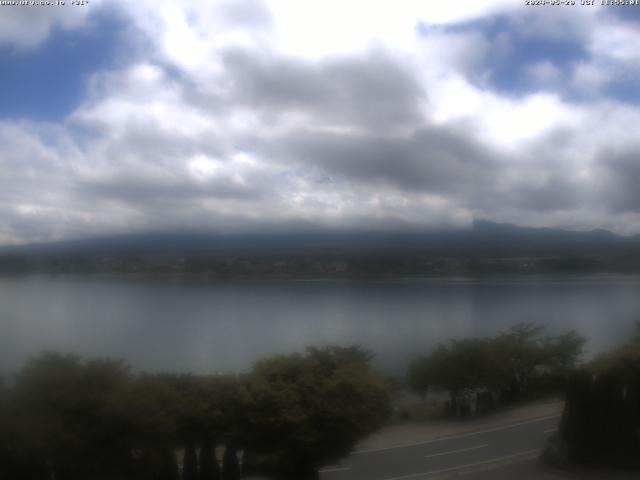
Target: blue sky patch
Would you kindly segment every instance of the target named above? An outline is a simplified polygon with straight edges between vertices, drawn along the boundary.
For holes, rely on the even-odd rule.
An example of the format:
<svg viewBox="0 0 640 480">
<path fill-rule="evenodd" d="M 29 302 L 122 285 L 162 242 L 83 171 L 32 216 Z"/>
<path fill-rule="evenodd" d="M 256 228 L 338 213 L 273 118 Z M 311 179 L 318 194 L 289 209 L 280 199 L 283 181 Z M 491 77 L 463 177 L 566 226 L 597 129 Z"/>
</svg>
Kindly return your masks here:
<svg viewBox="0 0 640 480">
<path fill-rule="evenodd" d="M 68 31 L 58 28 L 53 30 L 47 40 L 34 49 L 22 50 L 9 45 L 0 46 L 0 119 L 17 119 L 28 118 L 32 120 L 53 121 L 60 121 L 73 110 L 82 100 L 86 92 L 88 78 L 93 73 L 109 67 L 118 61 L 123 61 L 121 56 L 125 26 L 124 20 L 111 11 L 97 15 L 84 28 Z"/>
<path fill-rule="evenodd" d="M 487 60 L 478 70 L 475 77 L 469 80 L 483 87 L 487 87 L 507 95 L 522 95 L 538 90 L 540 86 L 532 79 L 529 72 L 531 67 L 541 62 L 547 61 L 565 74 L 575 62 L 588 60 L 590 54 L 579 39 L 563 39 L 524 34 L 513 27 L 505 15 L 492 18 L 450 25 L 443 27 L 418 26 L 418 33 L 426 36 L 435 29 L 449 33 L 476 31 L 484 34 L 491 47 Z M 562 91 L 564 87 L 561 83 L 553 88 L 557 91 Z M 506 42 L 508 49 L 501 48 L 501 42 Z"/>
</svg>

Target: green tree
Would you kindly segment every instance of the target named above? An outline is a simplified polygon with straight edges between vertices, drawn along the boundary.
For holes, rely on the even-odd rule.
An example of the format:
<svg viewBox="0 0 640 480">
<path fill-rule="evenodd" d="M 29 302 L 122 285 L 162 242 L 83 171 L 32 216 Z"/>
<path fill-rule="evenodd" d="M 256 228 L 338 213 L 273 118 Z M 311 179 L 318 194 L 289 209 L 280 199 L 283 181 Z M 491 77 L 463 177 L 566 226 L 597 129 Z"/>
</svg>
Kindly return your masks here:
<svg viewBox="0 0 640 480">
<path fill-rule="evenodd" d="M 125 419 L 119 415 L 116 407 L 119 395 L 126 386 L 129 378 L 128 368 L 121 363 L 108 360 L 99 360 L 83 363 L 77 357 L 52 354 L 45 354 L 28 362 L 17 377 L 15 388 L 15 399 L 19 436 L 27 447 L 29 455 L 48 465 L 49 474 L 61 480 L 81 478 L 93 478 L 98 475 L 115 474 L 126 474 L 130 465 L 130 452 L 122 441 L 126 427 Z"/>
<path fill-rule="evenodd" d="M 449 344 L 437 346 L 436 350 L 413 365 L 414 375 L 422 374 L 426 376 L 425 383 L 444 388 L 449 394 L 448 412 L 453 415 L 463 415 L 469 411 L 471 399 L 479 390 L 489 387 L 495 382 L 493 378 L 496 371 L 495 358 L 491 353 L 489 340 L 483 339 L 463 339 L 450 341 Z M 415 379 L 414 383 L 420 379 Z"/>
<path fill-rule="evenodd" d="M 542 336 L 543 328 L 530 324 L 520 324 L 494 337 L 453 340 L 439 346 L 429 354 L 418 358 L 410 363 L 407 374 L 407 382 L 414 391 L 424 395 L 430 387 L 444 388 L 449 394 L 449 413 L 460 416 L 469 410 L 469 402 L 478 402 L 481 396 L 488 396 L 492 405 L 494 399 L 506 403 L 518 400 L 527 389 L 553 383 L 565 385 L 569 374 L 580 361 L 585 340 L 572 331 L 559 336 Z"/>
<path fill-rule="evenodd" d="M 493 340 L 493 352 L 495 356 L 495 364 L 498 369 L 495 378 L 502 402 L 512 402 L 518 399 L 527 386 L 543 361 L 543 353 L 540 341 L 540 334 L 545 328 L 528 323 L 515 325 L 508 332 L 502 333 Z"/>
<path fill-rule="evenodd" d="M 176 386 L 177 382 L 177 376 L 166 374 L 144 374 L 138 376 L 131 381 L 125 394 L 122 398 L 120 406 L 127 419 L 131 434 L 130 433 L 129 446 L 138 453 L 136 460 L 136 470 L 139 477 L 146 479 L 174 479 L 177 475 L 177 468 L 175 454 L 176 447 L 182 446 L 181 415 L 184 411 L 184 399 Z"/>
<path fill-rule="evenodd" d="M 558 335 L 549 335 L 543 336 L 544 328 L 530 324 L 518 324 L 509 331 L 498 336 L 495 340 L 494 350 L 497 356 L 497 364 L 500 368 L 498 380 L 498 387 L 502 401 L 511 402 L 518 400 L 526 390 L 530 388 L 533 382 L 539 388 L 545 385 L 565 386 L 569 375 L 577 366 L 581 360 L 586 340 L 573 331 Z"/>
<path fill-rule="evenodd" d="M 563 376 L 568 375 L 582 359 L 586 339 L 580 336 L 575 331 L 571 331 L 564 334 L 556 336 L 548 336 L 543 339 L 541 348 L 542 352 L 542 363 L 545 371 L 554 375 Z"/>
<path fill-rule="evenodd" d="M 370 354 L 357 347 L 329 347 L 321 349 L 310 349 L 304 354 L 283 355 L 264 360 L 256 364 L 247 384 L 247 402 L 248 430 L 251 434 L 246 438 L 246 447 L 251 458 L 267 458 L 272 469 L 288 474 L 295 478 L 314 478 L 320 465 L 337 460 L 350 452 L 358 440 L 380 427 L 390 412 L 389 394 L 385 382 L 370 369 Z"/>
</svg>

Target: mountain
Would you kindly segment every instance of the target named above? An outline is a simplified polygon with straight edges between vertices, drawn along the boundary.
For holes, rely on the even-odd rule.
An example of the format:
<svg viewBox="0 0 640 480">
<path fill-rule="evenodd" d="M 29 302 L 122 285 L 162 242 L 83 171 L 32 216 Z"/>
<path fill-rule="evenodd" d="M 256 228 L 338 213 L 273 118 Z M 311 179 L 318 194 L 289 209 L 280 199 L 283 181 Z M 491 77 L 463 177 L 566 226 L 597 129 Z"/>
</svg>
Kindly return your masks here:
<svg viewBox="0 0 640 480">
<path fill-rule="evenodd" d="M 532 228 L 476 220 L 470 229 L 403 232 L 334 232 L 322 231 L 286 234 L 223 235 L 199 232 L 158 232 L 26 245 L 0 248 L 0 270 L 8 264 L 18 269 L 41 270 L 61 269 L 66 270 L 146 270 L 153 264 L 154 268 L 185 269 L 185 260 L 191 269 L 201 271 L 220 270 L 220 265 L 233 274 L 241 257 L 249 272 L 258 267 L 270 271 L 277 267 L 287 272 L 295 265 L 302 270 L 339 262 L 365 270 L 396 271 L 413 271 L 420 265 L 422 270 L 433 270 L 435 264 L 446 259 L 445 266 L 436 269 L 490 270 L 519 269 L 532 264 L 522 258 L 536 259 L 534 270 L 562 268 L 585 270 L 640 270 L 640 236 L 620 236 L 605 230 L 573 231 L 545 228 Z"/>
<path fill-rule="evenodd" d="M 640 236 L 621 236 L 605 230 L 574 231 L 546 228 L 533 228 L 476 220 L 471 229 L 401 232 L 339 232 L 319 231 L 306 233 L 225 235 L 200 232 L 155 232 L 23 245 L 0 248 L 0 254 L 9 254 L 77 256 L 202 255 L 217 255 L 296 254 L 329 252 L 342 253 L 391 253 L 414 252 L 437 255 L 491 256 L 500 257 L 554 255 L 609 255 L 640 251 Z"/>
</svg>

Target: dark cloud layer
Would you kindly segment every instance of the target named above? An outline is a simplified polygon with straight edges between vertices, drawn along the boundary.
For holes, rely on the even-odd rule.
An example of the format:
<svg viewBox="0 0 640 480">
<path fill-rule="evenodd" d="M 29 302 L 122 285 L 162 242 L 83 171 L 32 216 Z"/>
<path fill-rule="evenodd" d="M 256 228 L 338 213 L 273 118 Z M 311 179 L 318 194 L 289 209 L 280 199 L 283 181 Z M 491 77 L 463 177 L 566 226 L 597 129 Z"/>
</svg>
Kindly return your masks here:
<svg viewBox="0 0 640 480">
<path fill-rule="evenodd" d="M 350 181 L 368 183 L 388 183 L 399 189 L 436 193 L 462 195 L 478 188 L 483 188 L 499 167 L 499 163 L 491 157 L 486 148 L 467 138 L 462 131 L 433 128 L 417 130 L 406 137 L 395 136 L 385 137 L 372 134 L 367 135 L 322 133 L 299 130 L 291 132 L 284 138 L 278 139 L 277 149 L 268 150 L 270 155 L 286 158 L 290 161 L 319 168 L 331 175 L 337 175 Z"/>
<path fill-rule="evenodd" d="M 365 55 L 341 57 L 318 62 L 307 61 L 290 57 L 264 57 L 237 50 L 225 54 L 225 64 L 228 68 L 229 82 L 233 86 L 231 92 L 234 104 L 239 103 L 260 111 L 269 118 L 293 111 L 300 111 L 331 124 L 363 126 L 382 129 L 400 127 L 418 122 L 420 117 L 417 107 L 425 94 L 409 69 L 383 52 L 371 52 Z"/>
<path fill-rule="evenodd" d="M 604 203 L 611 212 L 640 213 L 640 170 L 640 144 L 634 148 L 620 152 L 604 151 L 600 157 L 599 170 L 602 180 L 601 186 Z"/>
</svg>

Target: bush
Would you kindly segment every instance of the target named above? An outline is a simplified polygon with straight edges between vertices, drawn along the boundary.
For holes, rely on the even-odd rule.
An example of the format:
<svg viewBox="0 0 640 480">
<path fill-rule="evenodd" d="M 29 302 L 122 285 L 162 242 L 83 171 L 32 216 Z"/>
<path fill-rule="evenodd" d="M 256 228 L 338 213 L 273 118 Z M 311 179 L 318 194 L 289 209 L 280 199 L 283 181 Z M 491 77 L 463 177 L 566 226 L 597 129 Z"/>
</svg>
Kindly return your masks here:
<svg viewBox="0 0 640 480">
<path fill-rule="evenodd" d="M 381 425 L 390 411 L 387 384 L 370 369 L 371 355 L 358 348 L 331 347 L 322 349 L 309 349 L 306 353 L 274 357 L 258 363 L 247 377 L 155 374 L 132 375 L 123 363 L 109 360 L 84 361 L 74 356 L 47 354 L 28 361 L 11 388 L 0 387 L 0 477 L 15 480 L 106 480 L 178 480 L 177 452 L 184 449 L 183 480 L 217 480 L 223 472 L 225 480 L 239 479 L 240 469 L 236 453 L 245 450 L 248 466 L 271 462 L 274 470 L 303 478 L 316 475 L 319 466 L 349 453 L 358 440 Z M 227 445 L 221 473 L 214 454 L 217 443 Z"/>
<path fill-rule="evenodd" d="M 637 339 L 611 353 L 602 356 L 572 376 L 567 395 L 565 409 L 560 427 L 561 438 L 567 443 L 569 459 L 577 464 L 626 467 L 640 467 L 640 343 Z"/>
</svg>

